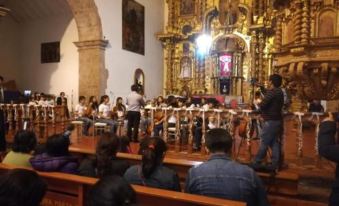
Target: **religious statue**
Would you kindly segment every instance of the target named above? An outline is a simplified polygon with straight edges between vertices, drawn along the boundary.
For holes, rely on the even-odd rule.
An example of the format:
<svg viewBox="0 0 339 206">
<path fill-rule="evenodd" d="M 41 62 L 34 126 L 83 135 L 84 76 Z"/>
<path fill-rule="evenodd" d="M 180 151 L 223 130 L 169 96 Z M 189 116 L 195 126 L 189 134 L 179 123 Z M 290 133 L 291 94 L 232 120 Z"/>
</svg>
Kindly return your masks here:
<svg viewBox="0 0 339 206">
<path fill-rule="evenodd" d="M 185 79 L 187 78 L 188 79 L 192 77 L 192 62 L 191 58 L 187 57 L 183 57 L 181 60 L 180 66 L 181 68 L 180 74 L 180 78 Z"/>
<path fill-rule="evenodd" d="M 221 25 L 234 25 L 238 21 L 239 7 L 239 0 L 220 0 L 219 6 L 220 14 L 219 20 L 220 20 Z"/>
</svg>

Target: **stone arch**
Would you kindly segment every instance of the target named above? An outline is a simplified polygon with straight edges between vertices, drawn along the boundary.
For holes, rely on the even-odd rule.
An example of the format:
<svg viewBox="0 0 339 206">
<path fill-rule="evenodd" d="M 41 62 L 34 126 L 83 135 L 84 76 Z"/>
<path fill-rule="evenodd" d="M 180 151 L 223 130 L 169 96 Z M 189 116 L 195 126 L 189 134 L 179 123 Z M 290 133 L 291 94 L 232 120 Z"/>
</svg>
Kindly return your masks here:
<svg viewBox="0 0 339 206">
<path fill-rule="evenodd" d="M 100 95 L 104 93 L 107 86 L 107 78 L 105 66 L 105 48 L 108 42 L 103 37 L 102 26 L 101 21 L 97 7 L 94 0 L 67 0 L 70 7 L 74 16 L 75 21 L 77 25 L 79 37 L 79 41 L 73 43 L 78 47 L 79 55 L 79 95 L 87 96 L 96 95 L 94 96 Z"/>
</svg>

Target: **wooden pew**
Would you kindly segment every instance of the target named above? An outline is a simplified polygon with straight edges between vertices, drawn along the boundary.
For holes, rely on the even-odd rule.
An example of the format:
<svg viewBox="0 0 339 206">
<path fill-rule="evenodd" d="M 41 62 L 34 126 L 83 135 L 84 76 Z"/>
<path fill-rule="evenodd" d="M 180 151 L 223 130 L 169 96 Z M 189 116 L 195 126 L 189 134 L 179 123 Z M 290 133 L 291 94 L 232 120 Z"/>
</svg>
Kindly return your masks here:
<svg viewBox="0 0 339 206">
<path fill-rule="evenodd" d="M 284 172 L 280 172 L 274 177 L 267 173 L 257 173 L 262 179 L 269 190 L 269 193 L 274 194 L 292 195 L 294 196 L 298 194 L 298 185 L 299 175 L 295 173 Z M 186 177 L 189 169 L 202 163 L 201 161 L 193 161 L 185 160 L 170 158 L 165 157 L 164 161 L 164 165 L 165 165 L 174 170 L 178 173 L 181 183 L 185 183 Z M 120 159 L 128 160 L 131 165 L 141 164 L 141 156 L 139 155 L 122 153 L 118 153 L 117 156 Z M 94 155 L 95 151 L 91 149 L 81 149 L 77 147 L 72 147 L 72 144 L 70 147 L 70 152 L 76 155 L 81 154 L 90 155 L 90 156 Z"/>
<path fill-rule="evenodd" d="M 93 185 L 98 181 L 94 178 L 83 177 L 75 175 L 66 174 L 53 172 L 49 173 L 43 172 L 37 172 L 48 184 L 48 191 L 43 201 L 42 206 L 55 206 L 59 205 L 76 206 L 82 206 L 86 201 L 88 192 Z M 169 191 L 141 186 L 133 185 L 137 195 L 138 206 L 154 206 L 158 205 L 165 206 L 206 206 L 244 206 L 247 204 L 240 202 L 220 199 L 188 194 L 177 192 Z M 0 175 L 14 168 L 8 165 L 0 164 Z"/>
</svg>

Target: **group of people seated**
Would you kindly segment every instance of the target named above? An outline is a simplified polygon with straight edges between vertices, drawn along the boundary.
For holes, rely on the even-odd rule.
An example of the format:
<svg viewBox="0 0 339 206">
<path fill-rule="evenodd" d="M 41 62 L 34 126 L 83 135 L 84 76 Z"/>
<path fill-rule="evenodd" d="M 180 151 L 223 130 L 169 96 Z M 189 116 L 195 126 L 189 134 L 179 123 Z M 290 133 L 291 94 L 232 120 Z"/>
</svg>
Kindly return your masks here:
<svg viewBox="0 0 339 206">
<path fill-rule="evenodd" d="M 163 160 L 166 154 L 167 146 L 163 139 L 158 137 L 147 137 L 140 144 L 139 154 L 143 157 L 140 165 L 132 165 L 126 160 L 117 159 L 117 152 L 126 152 L 127 144 L 113 133 L 104 133 L 100 138 L 96 148 L 95 158 L 86 158 L 81 161 L 70 154 L 68 148 L 70 144 L 69 135 L 60 134 L 49 137 L 46 145 L 37 147 L 37 141 L 34 133 L 29 131 L 20 131 L 15 136 L 12 149 L 3 160 L 3 163 L 20 167 L 30 167 L 37 171 L 50 172 L 60 172 L 98 178 L 100 179 L 94 187 L 89 200 L 90 205 L 101 206 L 108 202 L 112 205 L 128 205 L 136 202 L 135 193 L 130 184 L 139 185 L 174 191 L 183 191 L 187 193 L 247 202 L 248 206 L 264 206 L 269 205 L 264 187 L 261 181 L 254 171 L 249 167 L 235 162 L 230 159 L 232 136 L 225 129 L 211 129 L 206 136 L 206 148 L 211 155 L 208 161 L 189 170 L 186 180 L 185 188 L 181 188 L 177 172 L 163 165 Z M 32 188 L 36 188 L 29 193 L 30 206 L 38 205 L 46 191 L 46 185 L 35 172 L 22 170 L 13 170 L 0 178 L 0 205 L 7 201 L 14 201 L 15 205 L 25 206 L 29 202 L 22 202 L 22 198 L 14 195 L 29 195 L 24 192 L 7 190 L 2 188 L 18 189 L 6 186 L 9 184 L 23 184 L 18 188 L 22 190 Z"/>
</svg>

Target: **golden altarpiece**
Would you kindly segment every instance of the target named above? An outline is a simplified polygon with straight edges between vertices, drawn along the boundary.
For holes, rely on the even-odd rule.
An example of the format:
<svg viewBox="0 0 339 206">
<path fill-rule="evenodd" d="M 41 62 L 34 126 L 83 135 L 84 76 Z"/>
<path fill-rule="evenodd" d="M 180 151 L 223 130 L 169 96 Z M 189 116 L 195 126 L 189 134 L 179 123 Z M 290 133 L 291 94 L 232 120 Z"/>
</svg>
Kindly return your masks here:
<svg viewBox="0 0 339 206">
<path fill-rule="evenodd" d="M 339 99 L 339 79 L 338 75 L 339 57 L 339 0 L 333 0 L 232 0 L 166 0 L 165 8 L 167 13 L 165 32 L 157 34 L 158 39 L 163 43 L 165 68 L 164 77 L 164 93 L 181 95 L 196 94 L 243 96 L 246 102 L 250 101 L 254 90 L 253 83 L 254 81 L 264 84 L 271 73 L 279 73 L 283 75 L 285 87 L 289 89 L 296 103 L 296 107 L 300 107 L 304 101 L 316 98 L 326 100 Z M 205 35 L 207 39 L 203 43 L 210 44 L 207 51 L 203 54 L 199 52 L 198 39 Z"/>
</svg>

